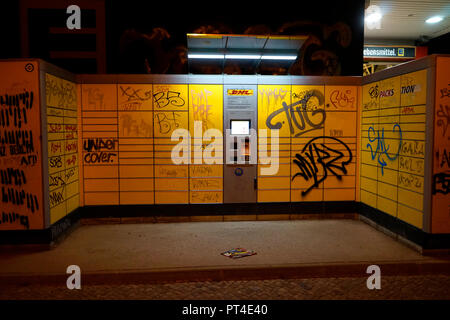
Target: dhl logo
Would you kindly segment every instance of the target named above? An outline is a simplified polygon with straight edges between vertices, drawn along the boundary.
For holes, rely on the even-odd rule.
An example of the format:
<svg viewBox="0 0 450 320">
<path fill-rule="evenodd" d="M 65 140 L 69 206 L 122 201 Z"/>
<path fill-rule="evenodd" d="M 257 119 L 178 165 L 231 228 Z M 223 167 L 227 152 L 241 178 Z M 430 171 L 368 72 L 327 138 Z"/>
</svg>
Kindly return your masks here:
<svg viewBox="0 0 450 320">
<path fill-rule="evenodd" d="M 253 90 L 249 89 L 231 89 L 227 90 L 227 95 L 245 95 L 249 96 L 253 95 Z"/>
</svg>

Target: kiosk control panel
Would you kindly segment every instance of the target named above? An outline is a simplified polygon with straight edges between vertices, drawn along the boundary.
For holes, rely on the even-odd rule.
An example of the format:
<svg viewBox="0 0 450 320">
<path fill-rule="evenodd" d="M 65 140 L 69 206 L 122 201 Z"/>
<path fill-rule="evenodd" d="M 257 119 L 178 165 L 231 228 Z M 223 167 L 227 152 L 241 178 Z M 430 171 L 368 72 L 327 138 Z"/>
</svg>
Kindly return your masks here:
<svg viewBox="0 0 450 320">
<path fill-rule="evenodd" d="M 257 201 L 257 89 L 256 85 L 224 85 L 224 131 L 225 135 L 224 172 L 224 203 L 249 203 Z"/>
</svg>

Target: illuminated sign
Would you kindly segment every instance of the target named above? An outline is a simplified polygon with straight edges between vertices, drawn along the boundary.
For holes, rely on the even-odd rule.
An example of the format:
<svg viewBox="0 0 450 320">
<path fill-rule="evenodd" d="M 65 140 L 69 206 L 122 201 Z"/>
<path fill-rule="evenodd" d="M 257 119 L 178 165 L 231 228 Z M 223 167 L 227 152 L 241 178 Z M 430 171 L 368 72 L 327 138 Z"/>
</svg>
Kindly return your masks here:
<svg viewBox="0 0 450 320">
<path fill-rule="evenodd" d="M 249 89 L 231 89 L 227 90 L 227 95 L 240 95 L 249 96 L 253 95 L 253 90 Z"/>
<path fill-rule="evenodd" d="M 415 53 L 415 47 L 391 47 L 385 46 L 387 47 L 381 46 L 364 46 L 363 54 L 365 58 L 405 58 L 414 59 L 416 54 Z"/>
</svg>

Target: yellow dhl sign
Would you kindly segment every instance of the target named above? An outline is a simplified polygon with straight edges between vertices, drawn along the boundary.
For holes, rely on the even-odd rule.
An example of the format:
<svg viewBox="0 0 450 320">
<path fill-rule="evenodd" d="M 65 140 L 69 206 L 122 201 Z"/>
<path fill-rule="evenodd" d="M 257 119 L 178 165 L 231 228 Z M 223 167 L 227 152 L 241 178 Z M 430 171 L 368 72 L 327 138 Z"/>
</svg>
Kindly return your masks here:
<svg viewBox="0 0 450 320">
<path fill-rule="evenodd" d="M 253 90 L 249 89 L 228 89 L 227 91 L 227 95 L 244 95 L 249 96 L 253 95 Z"/>
</svg>

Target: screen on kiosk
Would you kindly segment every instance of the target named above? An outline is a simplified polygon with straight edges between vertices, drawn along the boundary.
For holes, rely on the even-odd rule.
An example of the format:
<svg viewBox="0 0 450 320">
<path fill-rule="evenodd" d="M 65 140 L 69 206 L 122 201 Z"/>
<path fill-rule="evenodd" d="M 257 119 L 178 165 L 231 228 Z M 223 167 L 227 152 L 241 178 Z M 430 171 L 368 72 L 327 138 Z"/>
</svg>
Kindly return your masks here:
<svg viewBox="0 0 450 320">
<path fill-rule="evenodd" d="M 250 133 L 250 121 L 248 120 L 231 120 L 231 134 L 234 135 L 249 135 Z"/>
</svg>

